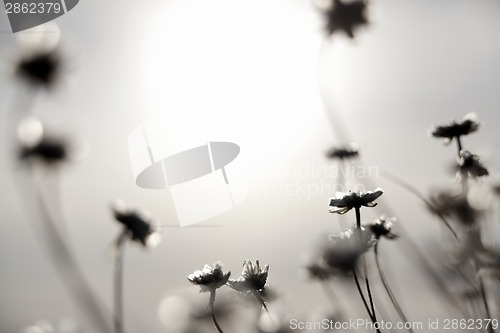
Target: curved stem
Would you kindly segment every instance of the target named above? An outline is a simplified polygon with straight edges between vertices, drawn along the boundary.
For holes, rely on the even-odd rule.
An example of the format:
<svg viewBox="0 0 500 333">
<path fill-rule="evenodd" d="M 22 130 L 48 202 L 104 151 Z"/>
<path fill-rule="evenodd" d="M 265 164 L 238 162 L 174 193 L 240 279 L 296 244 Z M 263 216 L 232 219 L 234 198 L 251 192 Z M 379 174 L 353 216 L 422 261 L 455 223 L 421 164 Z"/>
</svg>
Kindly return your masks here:
<svg viewBox="0 0 500 333">
<path fill-rule="evenodd" d="M 219 333 L 224 333 L 221 328 L 219 324 L 216 319 L 214 311 L 215 295 L 215 290 L 211 290 L 210 293 L 209 308 L 210 308 L 212 320 L 214 325 Z"/>
<path fill-rule="evenodd" d="M 416 188 L 397 177 L 387 172 L 384 171 L 380 174 L 385 178 L 393 182 L 414 195 L 418 198 L 432 210 L 436 214 L 449 230 L 452 234 L 456 240 L 459 240 L 458 236 L 444 216 L 439 212 L 437 211 L 432 203 L 426 199 L 424 195 L 419 192 Z"/>
<path fill-rule="evenodd" d="M 114 323 L 115 333 L 124 333 L 123 314 L 123 255 L 124 245 L 126 238 L 126 233 L 125 231 L 121 233 L 116 242 L 115 248 L 116 252 L 114 258 Z"/>
<path fill-rule="evenodd" d="M 379 259 L 378 250 L 378 242 L 377 242 L 374 247 L 375 260 L 376 264 L 379 274 L 380 278 L 387 293 L 398 314 L 402 320 L 406 323 L 409 322 L 403 311 L 401 307 L 397 301 L 389 285 L 381 267 Z M 407 328 L 409 332 L 413 333 L 413 330 L 411 328 Z"/>
<path fill-rule="evenodd" d="M 374 320 L 377 322 L 378 321 L 377 318 L 375 310 L 373 298 L 369 282 L 367 275 L 365 278 L 365 282 L 367 291 L 369 298 L 370 306 Z"/>
<path fill-rule="evenodd" d="M 378 324 L 372 313 L 365 297 L 359 282 L 359 280 L 355 271 L 354 269 L 353 271 L 352 271 L 355 282 L 357 288 L 364 305 L 374 325 Z M 377 328 L 376 327 L 376 332 L 379 333 L 381 333 L 381 331 Z"/>
</svg>

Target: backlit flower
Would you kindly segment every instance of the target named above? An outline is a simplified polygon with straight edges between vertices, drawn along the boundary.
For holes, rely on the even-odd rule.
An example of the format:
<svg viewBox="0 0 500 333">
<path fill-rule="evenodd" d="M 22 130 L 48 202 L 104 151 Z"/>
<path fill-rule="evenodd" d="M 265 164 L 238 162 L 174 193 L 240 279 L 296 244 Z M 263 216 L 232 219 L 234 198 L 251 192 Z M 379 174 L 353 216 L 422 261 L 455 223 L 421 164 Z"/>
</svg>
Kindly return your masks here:
<svg viewBox="0 0 500 333">
<path fill-rule="evenodd" d="M 475 223 L 479 216 L 479 211 L 472 207 L 467 199 L 461 191 L 462 190 L 447 189 L 439 190 L 435 192 L 430 196 L 429 200 L 431 204 L 429 207 L 433 213 L 438 213 L 446 217 L 452 217 L 461 222 L 467 225 Z"/>
<path fill-rule="evenodd" d="M 143 246 L 154 247 L 161 241 L 161 235 L 155 221 L 149 216 L 143 212 L 131 209 L 125 207 L 121 202 L 117 201 L 114 205 L 113 209 L 113 213 L 116 220 L 123 225 L 125 233 L 129 236 L 132 241 L 140 242 Z"/>
<path fill-rule="evenodd" d="M 326 28 L 327 32 L 331 35 L 338 31 L 343 31 L 349 38 L 354 38 L 354 31 L 358 29 L 361 26 L 368 24 L 366 13 L 367 5 L 365 1 L 361 0 L 350 1 L 338 0 L 333 0 L 332 6 L 326 11 L 327 24 Z"/>
<path fill-rule="evenodd" d="M 460 157 L 458 162 L 458 166 L 459 174 L 463 176 L 466 176 L 474 178 L 479 177 L 486 176 L 489 174 L 488 171 L 481 162 L 479 156 L 471 153 L 467 151 L 460 151 Z"/>
<path fill-rule="evenodd" d="M 188 280 L 192 283 L 200 286 L 202 292 L 210 291 L 214 291 L 227 283 L 231 273 L 229 271 L 223 272 L 221 263 L 215 263 L 213 269 L 210 265 L 205 265 L 203 269 L 196 271 L 188 276 Z"/>
<path fill-rule="evenodd" d="M 40 120 L 33 117 L 28 117 L 23 119 L 18 127 L 18 134 L 21 145 L 19 154 L 20 160 L 31 161 L 40 161 L 52 165 L 65 160 L 69 157 L 67 144 L 63 138 L 48 134 Z"/>
<path fill-rule="evenodd" d="M 327 265 L 332 270 L 332 274 L 340 273 L 345 274 L 349 273 L 356 269 L 359 258 L 371 248 L 375 243 L 374 235 L 363 227 L 357 228 L 349 229 L 338 236 L 331 236 L 331 241 L 325 247 L 322 254 L 322 258 Z"/>
<path fill-rule="evenodd" d="M 261 303 L 263 307 L 267 309 L 266 304 L 265 298 L 263 296 L 263 292 L 265 288 L 268 276 L 269 265 L 265 265 L 264 269 L 261 268 L 259 260 L 255 260 L 255 264 L 250 260 L 246 260 L 243 265 L 242 276 L 237 280 L 231 280 L 227 283 L 230 287 L 244 294 L 251 294 Z"/>
<path fill-rule="evenodd" d="M 463 121 L 452 121 L 450 125 L 438 126 L 431 130 L 430 133 L 433 136 L 439 138 L 444 138 L 446 143 L 449 143 L 453 138 L 468 134 L 477 131 L 479 127 L 479 124 L 476 120 L 476 116 L 474 113 L 470 113 L 463 117 Z"/>
<path fill-rule="evenodd" d="M 335 197 L 330 199 L 329 209 L 330 213 L 346 214 L 350 210 L 354 208 L 360 208 L 361 206 L 370 207 L 374 207 L 378 204 L 372 202 L 383 194 L 383 189 L 378 188 L 373 191 L 369 191 L 365 193 L 355 192 L 341 193 L 343 192 L 337 192 Z"/>
<path fill-rule="evenodd" d="M 334 159 L 338 159 L 342 160 L 352 158 L 359 156 L 359 149 L 356 144 L 351 143 L 343 146 L 333 147 L 326 152 L 326 156 L 329 158 Z"/>
<path fill-rule="evenodd" d="M 381 216 L 368 225 L 368 226 L 371 231 L 375 236 L 378 240 L 381 237 L 385 237 L 389 239 L 394 239 L 398 237 L 397 235 L 392 232 L 393 224 L 396 220 L 395 218 L 389 218 L 385 216 Z"/>
</svg>

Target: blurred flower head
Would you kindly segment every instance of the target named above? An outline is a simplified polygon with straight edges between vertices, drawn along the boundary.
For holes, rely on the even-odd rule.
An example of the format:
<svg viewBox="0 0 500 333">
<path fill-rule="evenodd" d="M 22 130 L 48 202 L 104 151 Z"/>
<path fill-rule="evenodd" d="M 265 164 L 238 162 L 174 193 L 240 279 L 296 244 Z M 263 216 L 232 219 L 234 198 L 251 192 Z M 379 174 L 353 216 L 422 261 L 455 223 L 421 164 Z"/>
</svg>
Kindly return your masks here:
<svg viewBox="0 0 500 333">
<path fill-rule="evenodd" d="M 304 268 L 307 275 L 310 279 L 323 281 L 327 280 L 332 277 L 332 272 L 329 266 L 325 262 L 323 257 L 313 257 L 307 262 Z"/>
<path fill-rule="evenodd" d="M 363 227 L 359 228 L 348 229 L 337 236 L 331 236 L 331 241 L 324 248 L 322 255 L 322 259 L 334 274 L 340 273 L 343 274 L 348 274 L 356 269 L 359 258 L 371 248 L 375 243 L 375 238 L 371 231 L 367 230 Z"/>
<path fill-rule="evenodd" d="M 29 30 L 30 33 L 18 35 L 18 40 L 20 47 L 15 58 L 16 62 L 13 66 L 15 75 L 20 79 L 34 86 L 50 88 L 56 83 L 59 78 L 62 71 L 63 59 L 63 54 L 60 41 L 61 33 L 59 27 L 53 23 L 48 23 Z"/>
<path fill-rule="evenodd" d="M 383 189 L 378 188 L 373 191 L 367 191 L 366 193 L 354 192 L 350 192 L 346 193 L 338 192 L 336 193 L 335 197 L 330 199 L 329 209 L 330 213 L 346 214 L 350 210 L 354 208 L 360 208 L 361 206 L 370 207 L 374 207 L 378 204 L 372 202 L 383 194 Z"/>
<path fill-rule="evenodd" d="M 136 241 L 142 244 L 143 246 L 152 247 L 156 246 L 161 240 L 161 235 L 158 229 L 157 224 L 152 218 L 143 212 L 137 210 L 126 208 L 122 202 L 116 201 L 112 208 L 114 217 L 118 222 L 122 224 L 126 233 L 132 241 Z"/>
<path fill-rule="evenodd" d="M 201 292 L 205 292 L 210 291 L 212 292 L 221 287 L 227 283 L 231 273 L 229 271 L 223 272 L 222 269 L 222 264 L 219 262 L 215 263 L 213 269 L 210 265 L 205 265 L 203 269 L 196 271 L 188 276 L 188 280 L 192 283 L 201 287 Z"/>
<path fill-rule="evenodd" d="M 339 31 L 341 31 L 351 38 L 354 38 L 354 32 L 360 27 L 368 24 L 367 15 L 366 13 L 367 9 L 366 1 L 360 0 L 355 0 L 351 1 L 347 0 L 333 0 L 331 6 L 327 9 L 325 13 L 327 21 L 326 30 L 331 35 Z"/>
<path fill-rule="evenodd" d="M 393 224 L 396 220 L 396 218 L 390 218 L 383 215 L 382 216 L 376 219 L 371 223 L 368 226 L 372 233 L 374 234 L 375 238 L 379 239 L 381 237 L 385 237 L 389 239 L 395 239 L 399 236 L 392 232 Z"/>
<path fill-rule="evenodd" d="M 50 51 L 41 51 L 26 55 L 18 62 L 16 69 L 16 74 L 21 78 L 36 85 L 50 87 L 54 84 L 59 74 L 61 66 L 61 58 L 57 50 Z"/>
<path fill-rule="evenodd" d="M 336 159 L 343 160 L 358 157 L 359 155 L 359 149 L 357 145 L 353 143 L 348 144 L 343 146 L 333 147 L 326 152 L 326 157 L 330 158 L 331 159 Z"/>
<path fill-rule="evenodd" d="M 466 225 L 474 224 L 478 219 L 479 215 L 479 211 L 473 208 L 470 204 L 466 196 L 460 190 L 453 188 L 436 190 L 429 198 L 431 212 L 447 217 L 451 217 L 460 222 Z"/>
<path fill-rule="evenodd" d="M 471 154 L 469 151 L 460 151 L 460 157 L 458 161 L 458 167 L 459 175 L 467 177 L 475 178 L 489 175 L 488 171 L 481 162 L 481 161 L 478 155 Z"/>
<path fill-rule="evenodd" d="M 446 143 L 449 143 L 453 138 L 458 137 L 472 133 L 478 130 L 480 124 L 476 121 L 476 117 L 475 113 L 469 113 L 460 121 L 452 121 L 450 125 L 438 126 L 430 130 L 430 134 L 435 137 L 440 138 L 444 138 Z"/>
<path fill-rule="evenodd" d="M 68 159 L 69 155 L 67 144 L 64 139 L 49 135 L 45 129 L 41 121 L 33 117 L 28 117 L 23 119 L 18 127 L 18 134 L 21 145 L 19 155 L 22 161 L 40 161 L 50 165 L 62 162 Z"/>
</svg>

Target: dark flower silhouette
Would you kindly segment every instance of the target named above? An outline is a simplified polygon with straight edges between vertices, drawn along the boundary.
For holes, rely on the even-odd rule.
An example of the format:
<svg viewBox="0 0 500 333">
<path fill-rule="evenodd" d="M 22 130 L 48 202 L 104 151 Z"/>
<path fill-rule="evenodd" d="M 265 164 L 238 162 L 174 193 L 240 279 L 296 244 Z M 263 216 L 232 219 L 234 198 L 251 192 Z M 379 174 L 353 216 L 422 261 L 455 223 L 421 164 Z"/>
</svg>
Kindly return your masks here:
<svg viewBox="0 0 500 333">
<path fill-rule="evenodd" d="M 476 120 L 476 116 L 474 113 L 470 113 L 463 117 L 463 121 L 452 121 L 450 125 L 438 126 L 431 130 L 430 133 L 433 136 L 439 138 L 444 138 L 446 143 L 448 143 L 454 138 L 458 138 L 458 137 L 472 133 L 478 130 L 479 124 Z"/>
<path fill-rule="evenodd" d="M 196 271 L 188 276 L 188 280 L 192 283 L 200 286 L 202 292 L 213 291 L 223 286 L 227 283 L 231 273 L 229 271 L 225 272 L 222 271 L 222 263 L 215 263 L 213 269 L 210 265 L 205 265 L 203 269 Z"/>
<path fill-rule="evenodd" d="M 61 66 L 61 58 L 57 50 L 50 50 L 46 51 L 38 51 L 21 59 L 17 65 L 16 72 L 20 77 L 32 83 L 43 86 L 49 87 L 54 84 L 59 74 Z"/>
<path fill-rule="evenodd" d="M 474 178 L 479 177 L 486 176 L 489 174 L 488 171 L 481 162 L 479 156 L 471 153 L 467 151 L 460 151 L 460 157 L 458 163 L 458 168 L 459 172 L 462 176 L 466 176 Z"/>
<path fill-rule="evenodd" d="M 140 243 L 144 246 L 153 247 L 157 245 L 161 240 L 161 236 L 157 228 L 153 219 L 141 211 L 125 208 L 121 202 L 116 202 L 113 208 L 113 213 L 116 220 L 123 225 L 125 234 L 129 236 L 132 241 L 136 241 Z"/>
<path fill-rule="evenodd" d="M 378 204 L 372 202 L 383 194 L 383 189 L 378 188 L 373 191 L 368 191 L 365 193 L 355 192 L 351 192 L 347 193 L 337 192 L 335 198 L 331 198 L 329 203 L 330 209 L 329 208 L 330 213 L 346 214 L 350 210 L 354 208 L 358 209 L 362 206 L 369 207 L 374 207 Z"/>
<path fill-rule="evenodd" d="M 327 23 L 326 30 L 331 35 L 339 31 L 343 31 L 349 38 L 354 38 L 354 31 L 359 27 L 368 24 L 366 13 L 367 6 L 366 2 L 361 0 L 351 1 L 334 0 L 331 7 L 326 11 Z"/>
<path fill-rule="evenodd" d="M 354 158 L 359 156 L 359 150 L 356 144 L 351 143 L 346 145 L 337 147 L 333 147 L 326 152 L 326 156 L 329 158 L 334 159 L 346 160 L 344 159 Z"/>
<path fill-rule="evenodd" d="M 366 230 L 363 227 L 357 228 L 349 229 L 337 236 L 331 236 L 331 241 L 325 248 L 322 255 L 322 258 L 326 264 L 331 270 L 333 274 L 348 274 L 356 269 L 359 258 L 375 244 L 374 236 L 371 231 Z"/>
<path fill-rule="evenodd" d="M 393 224 L 394 223 L 396 219 L 394 218 L 389 218 L 385 216 L 381 216 L 373 221 L 372 223 L 368 225 L 369 228 L 374 235 L 377 240 L 381 237 L 385 237 L 389 239 L 394 239 L 398 237 L 398 235 L 397 235 L 392 232 Z"/>
<path fill-rule="evenodd" d="M 47 164 L 52 165 L 65 160 L 69 158 L 69 151 L 66 142 L 61 138 L 49 135 L 45 129 L 41 121 L 33 117 L 28 117 L 23 119 L 18 127 L 18 132 L 21 145 L 19 155 L 20 159 L 26 161 L 41 161 Z"/>
</svg>

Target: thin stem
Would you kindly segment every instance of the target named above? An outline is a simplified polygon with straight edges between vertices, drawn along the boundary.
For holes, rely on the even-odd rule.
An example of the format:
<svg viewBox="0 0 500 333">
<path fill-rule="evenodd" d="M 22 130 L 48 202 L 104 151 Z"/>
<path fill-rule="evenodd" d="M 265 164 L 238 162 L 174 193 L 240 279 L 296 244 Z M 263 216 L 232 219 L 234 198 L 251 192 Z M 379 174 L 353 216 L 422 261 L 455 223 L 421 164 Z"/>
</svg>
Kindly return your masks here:
<svg viewBox="0 0 500 333">
<path fill-rule="evenodd" d="M 356 226 L 357 228 L 361 228 L 361 222 L 360 211 L 360 207 L 355 207 L 356 219 Z"/>
<path fill-rule="evenodd" d="M 381 267 L 379 259 L 378 250 L 378 242 L 377 242 L 374 247 L 375 260 L 376 264 L 379 274 L 380 278 L 387 293 L 398 314 L 403 321 L 405 323 L 409 322 L 403 311 L 401 307 L 397 301 L 389 285 Z M 411 328 L 407 328 L 409 332 L 413 333 L 413 330 Z"/>
<path fill-rule="evenodd" d="M 481 276 L 479 276 L 479 283 L 480 287 L 481 295 L 485 309 L 486 313 L 486 319 L 492 319 L 489 307 L 486 293 L 484 284 L 483 277 Z M 490 324 L 488 328 L 489 333 L 495 333 L 490 321 Z"/>
<path fill-rule="evenodd" d="M 124 245 L 126 238 L 126 232 L 122 232 L 118 238 L 116 242 L 115 248 L 116 252 L 114 258 L 114 323 L 115 333 L 124 333 L 123 312 L 123 257 Z"/>
<path fill-rule="evenodd" d="M 219 333 L 224 333 L 221 328 L 219 324 L 216 319 L 214 311 L 215 297 L 215 290 L 211 290 L 210 293 L 209 307 L 211 312 L 212 322 L 213 320 L 214 325 Z"/>
<path fill-rule="evenodd" d="M 34 186 L 39 209 L 39 219 L 43 226 L 42 229 L 45 243 L 48 248 L 55 267 L 59 271 L 59 275 L 63 283 L 75 301 L 88 316 L 90 320 L 94 322 L 101 332 L 112 332 L 108 325 L 107 321 L 103 315 L 101 305 L 92 291 L 79 267 L 69 246 L 63 238 L 50 214 L 47 206 L 40 190 Z"/>
<path fill-rule="evenodd" d="M 359 280 L 355 271 L 354 269 L 352 272 L 352 273 L 359 293 L 365 307 L 374 325 L 378 324 L 372 313 L 365 297 L 359 282 Z M 376 328 L 376 332 L 378 333 L 382 333 L 381 332 L 379 328 Z"/>
<path fill-rule="evenodd" d="M 458 154 L 458 158 L 460 158 L 460 153 L 462 150 L 462 146 L 460 136 L 456 136 L 455 138 L 457 143 Z"/>
<path fill-rule="evenodd" d="M 369 299 L 370 305 L 370 306 L 374 320 L 377 322 L 378 321 L 377 318 L 374 305 L 373 297 L 372 295 L 370 286 L 368 278 L 366 274 L 365 281 L 366 287 Z"/>
</svg>

